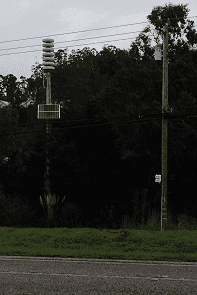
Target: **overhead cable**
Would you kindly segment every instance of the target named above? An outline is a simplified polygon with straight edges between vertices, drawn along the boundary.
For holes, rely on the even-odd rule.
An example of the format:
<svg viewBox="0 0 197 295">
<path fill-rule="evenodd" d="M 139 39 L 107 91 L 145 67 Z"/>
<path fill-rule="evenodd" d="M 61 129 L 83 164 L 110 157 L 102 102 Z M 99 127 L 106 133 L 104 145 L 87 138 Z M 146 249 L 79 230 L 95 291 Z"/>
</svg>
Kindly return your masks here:
<svg viewBox="0 0 197 295">
<path fill-rule="evenodd" d="M 53 123 L 65 123 L 76 122 L 91 121 L 95 121 L 98 119 L 92 118 L 88 118 L 90 119 L 71 120 L 58 120 L 54 119 Z M 31 125 L 42 125 L 47 123 L 45 122 L 40 122 L 38 123 L 33 123 L 15 124 L 0 124 L 0 126 L 13 127 L 19 126 L 23 126 L 25 127 Z M 153 114 L 148 114 L 135 116 L 131 116 L 129 117 L 133 117 L 133 119 L 139 118 L 140 119 L 141 119 L 145 117 L 152 117 L 160 115 L 155 113 Z M 124 119 L 129 116 L 109 116 L 110 117 L 104 118 L 103 118 L 97 120 L 111 119 Z"/>
<path fill-rule="evenodd" d="M 136 31 L 134 32 L 129 32 L 117 34 L 109 35 L 98 36 L 94 37 L 86 38 L 79 39 L 69 40 L 59 42 L 55 42 L 55 44 L 65 43 L 66 41 L 66 43 L 78 41 L 92 39 L 107 37 L 115 36 L 120 35 L 129 34 L 141 32 L 142 31 Z M 4 49 L 0 49 L 0 51 L 9 50 L 22 49 L 20 48 L 36 47 L 41 46 L 41 44 L 37 45 L 31 45 L 22 47 L 8 48 Z"/>
<path fill-rule="evenodd" d="M 99 30 L 115 28 L 122 27 L 126 26 L 135 25 L 146 23 L 148 23 L 147 21 L 145 22 L 135 23 L 120 25 L 115 26 L 105 27 L 94 29 L 85 30 L 81 31 L 68 32 L 64 33 L 50 35 L 46 35 L 42 36 L 33 37 L 18 39 L 11 40 L 5 41 L 0 42 L 0 44 L 5 43 L 14 42 L 30 40 L 40 38 L 45 38 L 55 36 L 67 35 L 71 34 L 75 34 L 87 32 L 95 31 Z M 184 17 L 179 17 L 175 18 L 167 18 L 170 20 L 179 18 L 179 19 Z M 188 18 L 193 18 L 197 17 L 197 16 L 188 16 Z M 168 20 L 166 19 L 161 19 L 164 20 Z"/>
<path fill-rule="evenodd" d="M 96 29 L 92 29 L 80 31 L 70 32 L 58 34 L 48 35 L 35 37 L 20 39 L 5 41 L 0 42 L 0 44 L 3 43 L 14 42 L 27 40 L 41 38 L 45 38 L 55 36 L 65 35 L 74 34 L 82 33 L 87 32 L 93 31 L 106 29 L 113 28 L 121 27 L 126 26 L 134 25 L 139 24 L 146 23 L 148 22 L 141 22 L 139 23 L 135 23 L 122 25 L 107 27 L 100 28 Z"/>
<path fill-rule="evenodd" d="M 98 42 L 93 43 L 81 44 L 74 45 L 70 46 L 66 46 L 66 47 L 70 47 L 73 48 L 71 47 L 81 46 L 93 44 L 103 43 L 110 42 L 122 41 L 123 40 L 135 39 L 135 37 L 131 37 L 133 38 L 120 39 L 114 40 L 109 40 Z M 41 48 L 40 50 L 28 51 L 14 53 L 2 54 L 0 56 L 15 54 L 18 54 L 32 52 L 41 51 Z M 65 49 L 65 47 L 61 47 L 58 49 L 62 48 Z"/>
<path fill-rule="evenodd" d="M 48 131 L 64 130 L 73 129 L 83 128 L 92 127 L 102 126 L 118 124 L 131 123 L 141 122 L 153 120 L 160 120 L 160 116 L 158 117 L 154 116 L 156 117 L 150 118 L 140 118 L 135 120 L 131 120 L 122 122 L 115 122 L 100 124 L 89 125 L 71 126 L 66 127 L 62 128 L 58 128 L 48 129 Z M 41 133 L 44 131 L 42 130 L 34 130 L 33 131 L 11 132 L 13 133 L 0 133 L 0 136 L 5 135 L 10 135 L 28 133 Z M 173 118 L 168 119 L 169 121 L 173 120 L 174 121 L 183 121 L 186 119 L 197 119 L 197 116 L 184 116 L 184 118 L 177 118 L 173 119 Z"/>
</svg>

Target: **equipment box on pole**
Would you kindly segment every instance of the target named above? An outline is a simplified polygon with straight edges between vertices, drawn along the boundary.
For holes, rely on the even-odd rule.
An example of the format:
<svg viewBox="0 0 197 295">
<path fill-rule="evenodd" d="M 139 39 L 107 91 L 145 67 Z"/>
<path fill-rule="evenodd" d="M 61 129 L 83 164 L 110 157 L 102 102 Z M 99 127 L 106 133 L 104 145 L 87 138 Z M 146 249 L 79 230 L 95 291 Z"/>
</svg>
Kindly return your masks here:
<svg viewBox="0 0 197 295">
<path fill-rule="evenodd" d="M 60 119 L 60 105 L 58 104 L 42 104 L 38 105 L 38 114 L 37 118 L 40 119 Z"/>
</svg>

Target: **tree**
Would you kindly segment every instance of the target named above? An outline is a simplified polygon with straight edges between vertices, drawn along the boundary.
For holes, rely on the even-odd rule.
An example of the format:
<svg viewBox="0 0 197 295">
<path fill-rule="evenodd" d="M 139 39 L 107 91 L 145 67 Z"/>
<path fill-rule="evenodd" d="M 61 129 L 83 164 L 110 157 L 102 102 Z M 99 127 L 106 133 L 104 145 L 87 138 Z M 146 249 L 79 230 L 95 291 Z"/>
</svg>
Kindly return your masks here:
<svg viewBox="0 0 197 295">
<path fill-rule="evenodd" d="M 55 68 L 52 72 L 52 102 L 61 103 L 61 119 L 50 121 L 51 130 L 49 138 L 50 174 L 53 193 L 58 194 L 62 200 L 65 193 L 71 201 L 79 204 L 85 213 L 84 217 L 91 223 L 91 219 L 102 212 L 104 207 L 111 208 L 109 211 L 115 219 L 121 219 L 121 215 L 127 207 L 129 212 L 144 212 L 147 199 L 150 206 L 154 206 L 155 192 L 154 176 L 161 168 L 161 109 L 162 87 L 162 62 L 155 61 L 150 32 L 150 27 L 146 27 L 131 45 L 129 50 L 121 50 L 113 46 L 104 47 L 99 53 L 94 49 L 86 48 L 72 52 L 68 55 L 67 50 L 59 50 L 55 54 Z M 180 192 L 183 187 L 182 182 L 189 182 L 191 173 L 196 178 L 196 163 L 197 155 L 195 147 L 195 140 L 197 136 L 197 130 L 196 121 L 186 120 L 185 115 L 195 115 L 197 88 L 196 84 L 197 58 L 197 52 L 192 45 L 196 37 L 192 24 L 186 19 L 187 13 L 186 6 L 171 6 L 155 7 L 149 17 L 151 25 L 155 26 L 157 42 L 162 38 L 164 18 L 176 15 L 181 21 L 170 22 L 169 32 L 169 106 L 173 108 L 173 113 L 169 115 L 168 141 L 169 149 L 169 170 L 179 182 Z M 43 183 L 43 176 L 45 169 L 46 135 L 44 122 L 37 119 L 37 105 L 45 102 L 46 91 L 43 87 L 43 72 L 40 64 L 36 64 L 33 68 L 32 76 L 26 80 L 23 76 L 19 84 L 12 76 L 5 79 L 2 75 L 0 81 L 0 94 L 2 98 L 6 97 L 9 78 L 10 84 L 9 92 L 14 101 L 18 94 L 18 100 L 31 98 L 35 104 L 27 106 L 26 110 L 10 106 L 1 110 L 1 124 L 10 123 L 14 126 L 0 126 L 2 160 L 8 150 L 11 160 L 2 167 L 3 183 L 10 179 L 6 189 L 19 190 L 21 194 L 28 196 L 39 212 L 43 214 L 39 199 Z M 179 205 L 176 195 L 176 185 L 170 184 L 170 190 L 174 196 L 171 203 L 176 212 Z M 135 198 L 135 191 L 139 191 L 139 206 L 135 208 L 135 202 L 129 202 Z M 14 133 L 6 137 L 2 134 L 7 132 Z M 188 164 L 187 173 L 181 168 Z M 142 188 L 146 189 L 145 198 L 141 192 Z M 186 30 L 185 37 L 179 35 Z M 182 121 L 174 121 L 180 117 Z M 17 127 L 18 122 L 24 124 Z M 193 202 L 187 198 L 188 204 Z M 87 196 L 82 199 L 81 195 Z M 19 132 L 29 132 L 23 134 Z"/>
<path fill-rule="evenodd" d="M 156 32 L 156 36 L 154 38 L 156 42 L 163 35 L 163 31 L 164 27 L 167 23 L 167 19 L 170 18 L 170 23 L 168 31 L 169 33 L 169 45 L 176 44 L 176 41 L 182 41 L 183 44 L 187 44 L 188 48 L 192 48 L 197 42 L 197 34 L 194 28 L 194 22 L 190 20 L 186 20 L 189 12 L 189 10 L 187 7 L 188 4 L 182 5 L 184 4 L 174 5 L 169 2 L 169 5 L 165 4 L 165 6 L 160 6 L 154 7 L 151 13 L 147 18 L 150 22 L 155 28 Z M 187 40 L 184 40 L 183 36 L 187 38 Z"/>
</svg>

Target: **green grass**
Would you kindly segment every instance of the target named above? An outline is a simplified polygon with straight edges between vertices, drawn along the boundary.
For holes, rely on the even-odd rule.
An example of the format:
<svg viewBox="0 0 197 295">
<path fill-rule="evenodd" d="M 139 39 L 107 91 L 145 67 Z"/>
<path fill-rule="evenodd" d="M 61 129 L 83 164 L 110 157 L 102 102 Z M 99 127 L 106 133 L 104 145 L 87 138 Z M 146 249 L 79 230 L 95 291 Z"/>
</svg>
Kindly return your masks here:
<svg viewBox="0 0 197 295">
<path fill-rule="evenodd" d="M 182 216 L 176 231 L 175 229 L 160 231 L 160 223 L 155 221 L 155 216 L 152 216 L 146 226 L 147 229 L 131 229 L 132 225 L 124 218 L 123 229 L 115 230 L 87 228 L 67 229 L 69 228 L 24 228 L 0 227 L 0 256 L 17 256 L 58 257 L 88 258 L 107 259 L 122 259 L 143 260 L 166 261 L 197 261 L 197 229 L 188 230 L 184 228 L 187 223 Z"/>
</svg>

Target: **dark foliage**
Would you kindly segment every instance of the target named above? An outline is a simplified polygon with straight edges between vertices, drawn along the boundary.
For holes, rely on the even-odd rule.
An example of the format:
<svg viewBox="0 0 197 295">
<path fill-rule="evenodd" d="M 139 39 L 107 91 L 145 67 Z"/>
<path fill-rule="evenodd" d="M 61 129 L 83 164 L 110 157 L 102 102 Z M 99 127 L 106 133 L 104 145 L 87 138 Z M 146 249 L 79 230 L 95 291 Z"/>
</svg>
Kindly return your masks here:
<svg viewBox="0 0 197 295">
<path fill-rule="evenodd" d="M 10 105 L 0 109 L 0 166 L 2 193 L 1 223 L 7 224 L 16 223 L 45 226 L 43 209 L 39 198 L 44 196 L 44 175 L 46 167 L 46 150 L 50 159 L 49 171 L 52 192 L 59 196 L 59 207 L 55 225 L 72 227 L 79 226 L 98 226 L 117 227 L 121 225 L 123 215 L 128 214 L 135 224 L 146 222 L 153 210 L 160 211 L 160 185 L 155 182 L 155 174 L 161 174 L 161 109 L 162 87 L 162 62 L 154 60 L 154 50 L 151 46 L 150 27 L 146 27 L 131 45 L 130 50 L 121 50 L 113 46 L 105 47 L 99 52 L 94 49 L 86 48 L 72 52 L 69 56 L 66 51 L 60 50 L 55 53 L 56 66 L 51 75 L 52 85 L 52 102 L 61 104 L 61 119 L 49 121 L 50 132 L 46 138 L 46 122 L 37 119 L 37 105 L 45 102 L 45 90 L 43 86 L 41 65 L 36 64 L 32 69 L 33 73 L 29 79 L 22 77 L 19 83 L 13 75 L 1 76 L 0 87 L 0 100 L 9 101 Z M 175 215 L 186 209 L 194 218 L 196 214 L 196 194 L 194 186 L 197 175 L 196 158 L 197 121 L 185 116 L 196 115 L 197 88 L 196 84 L 197 70 L 197 52 L 194 47 L 197 37 L 191 21 L 187 19 L 187 5 L 156 7 L 148 17 L 149 23 L 155 27 L 157 34 L 155 41 L 161 39 L 163 27 L 167 18 L 177 18 L 169 23 L 169 106 L 174 109 L 172 113 L 167 113 L 168 119 L 168 208 Z M 20 103 L 26 101 L 31 98 L 32 104 L 25 108 Z M 66 203 L 60 204 L 65 195 Z M 186 35 L 186 40 L 182 38 L 181 32 Z"/>
</svg>

